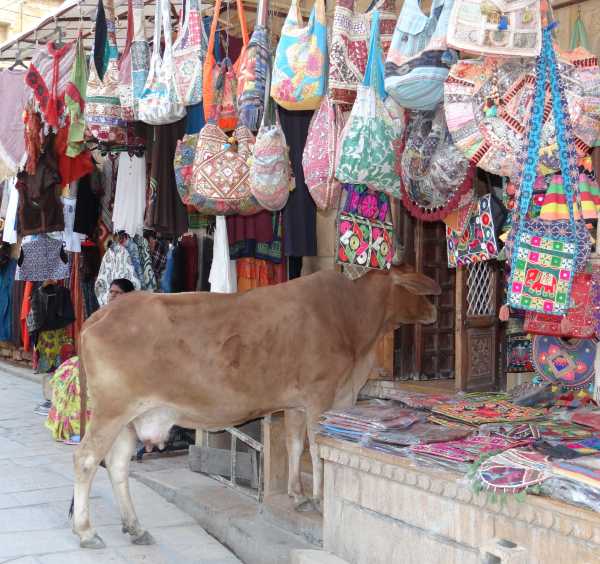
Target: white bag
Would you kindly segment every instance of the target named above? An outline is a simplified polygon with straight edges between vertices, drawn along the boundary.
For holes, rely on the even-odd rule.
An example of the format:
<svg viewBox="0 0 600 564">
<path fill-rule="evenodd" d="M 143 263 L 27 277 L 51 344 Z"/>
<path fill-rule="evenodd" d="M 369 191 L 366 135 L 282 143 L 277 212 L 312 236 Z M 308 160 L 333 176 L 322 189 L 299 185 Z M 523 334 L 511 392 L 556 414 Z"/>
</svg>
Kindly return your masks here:
<svg viewBox="0 0 600 564">
<path fill-rule="evenodd" d="M 153 49 L 147 81 L 139 102 L 138 114 L 140 120 L 151 125 L 162 125 L 176 122 L 186 115 L 186 107 L 179 102 L 175 84 L 171 34 L 170 5 L 169 0 L 156 0 Z M 160 54 L 161 32 L 161 19 L 162 21 L 162 28 L 165 38 L 165 46 L 162 60 Z"/>
</svg>

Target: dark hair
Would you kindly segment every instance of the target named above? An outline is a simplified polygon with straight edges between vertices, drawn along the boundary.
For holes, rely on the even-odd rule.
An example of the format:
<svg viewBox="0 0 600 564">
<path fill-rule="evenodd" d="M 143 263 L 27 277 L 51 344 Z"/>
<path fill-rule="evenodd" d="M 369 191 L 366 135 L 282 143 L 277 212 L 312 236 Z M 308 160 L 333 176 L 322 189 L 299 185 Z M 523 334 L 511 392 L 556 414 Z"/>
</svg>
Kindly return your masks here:
<svg viewBox="0 0 600 564">
<path fill-rule="evenodd" d="M 131 292 L 135 290 L 134 284 L 128 279 L 123 278 L 119 278 L 113 280 L 110 285 L 110 286 L 114 285 L 118 287 L 125 293 Z"/>
</svg>

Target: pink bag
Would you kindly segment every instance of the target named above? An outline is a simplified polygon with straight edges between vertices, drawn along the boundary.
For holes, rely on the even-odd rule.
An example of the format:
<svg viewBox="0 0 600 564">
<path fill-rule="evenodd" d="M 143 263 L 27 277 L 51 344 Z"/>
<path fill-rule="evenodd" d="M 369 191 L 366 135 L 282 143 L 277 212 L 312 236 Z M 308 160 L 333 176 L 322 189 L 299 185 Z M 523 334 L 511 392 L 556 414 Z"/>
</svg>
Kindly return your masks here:
<svg viewBox="0 0 600 564">
<path fill-rule="evenodd" d="M 327 95 L 325 96 L 319 108 L 312 118 L 303 154 L 302 161 L 306 185 L 317 207 L 322 210 L 337 209 L 341 193 L 341 183 L 335 179 L 335 166 L 337 159 L 338 143 L 345 121 L 344 115 L 339 106 L 333 104 Z"/>
</svg>

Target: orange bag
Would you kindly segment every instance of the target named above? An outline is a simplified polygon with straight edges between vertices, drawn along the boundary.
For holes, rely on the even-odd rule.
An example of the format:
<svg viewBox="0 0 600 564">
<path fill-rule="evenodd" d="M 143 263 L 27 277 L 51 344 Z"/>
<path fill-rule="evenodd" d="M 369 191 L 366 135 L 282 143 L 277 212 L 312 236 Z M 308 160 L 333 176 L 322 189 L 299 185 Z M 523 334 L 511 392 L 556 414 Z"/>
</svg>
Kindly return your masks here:
<svg viewBox="0 0 600 564">
<path fill-rule="evenodd" d="M 233 130 L 236 126 L 238 121 L 238 115 L 235 103 L 237 84 L 237 78 L 242 60 L 249 41 L 249 37 L 243 4 L 243 0 L 236 0 L 238 15 L 241 27 L 243 46 L 239 57 L 233 66 L 227 55 L 221 63 L 217 63 L 214 54 L 215 38 L 221 6 L 221 0 L 216 0 L 206 56 L 203 71 L 203 105 L 206 122 L 214 115 L 216 96 L 216 81 L 221 71 L 221 66 L 225 65 L 227 69 L 224 75 L 225 82 L 222 99 L 222 106 L 218 124 L 219 128 L 225 131 Z"/>
</svg>

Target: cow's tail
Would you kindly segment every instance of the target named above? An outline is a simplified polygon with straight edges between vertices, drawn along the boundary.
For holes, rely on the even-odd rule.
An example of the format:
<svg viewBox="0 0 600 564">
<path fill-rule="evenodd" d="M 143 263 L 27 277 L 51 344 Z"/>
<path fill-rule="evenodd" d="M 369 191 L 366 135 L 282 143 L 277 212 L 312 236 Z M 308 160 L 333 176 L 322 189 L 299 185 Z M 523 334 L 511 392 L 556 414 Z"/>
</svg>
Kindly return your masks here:
<svg viewBox="0 0 600 564">
<path fill-rule="evenodd" d="M 73 494 L 69 510 L 68 514 L 68 518 L 70 521 L 73 517 L 74 509 L 74 494 Z"/>
</svg>

